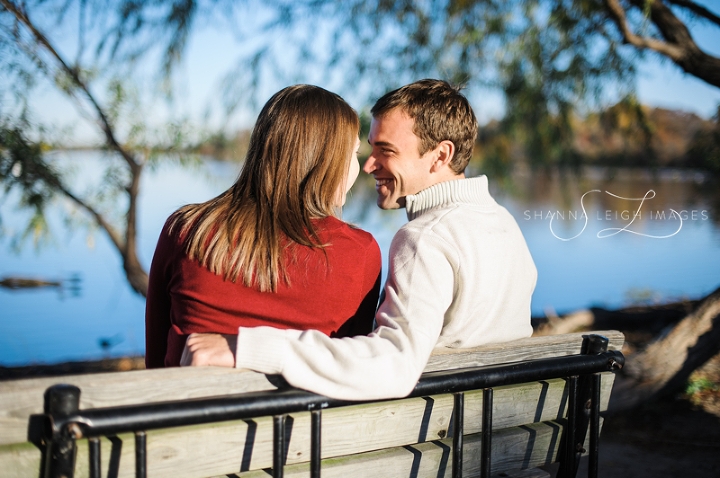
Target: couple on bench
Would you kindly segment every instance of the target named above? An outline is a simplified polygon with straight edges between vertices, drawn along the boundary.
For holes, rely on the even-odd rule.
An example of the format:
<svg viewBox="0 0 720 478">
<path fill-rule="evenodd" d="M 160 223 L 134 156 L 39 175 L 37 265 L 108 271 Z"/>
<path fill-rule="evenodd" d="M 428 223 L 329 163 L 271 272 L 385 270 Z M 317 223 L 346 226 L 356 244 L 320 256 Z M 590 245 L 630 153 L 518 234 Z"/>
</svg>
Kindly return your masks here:
<svg viewBox="0 0 720 478">
<path fill-rule="evenodd" d="M 264 105 L 251 136 L 248 153 L 238 180 L 229 190 L 204 203 L 184 206 L 170 216 L 161 233 L 151 267 L 146 313 L 146 366 L 152 368 L 185 365 L 216 365 L 249 369 L 268 374 L 282 374 L 290 385 L 334 398 L 357 400 L 404 397 L 413 389 L 435 347 L 466 348 L 531 336 L 530 303 L 538 273 L 515 219 L 489 195 L 487 177 L 466 178 L 464 172 L 473 151 L 479 125 L 467 100 L 454 86 L 440 80 L 421 80 L 385 94 L 373 107 L 369 143 L 373 149 L 362 170 L 374 176 L 378 207 L 385 209 L 405 208 L 409 221 L 395 235 L 389 253 L 389 271 L 382 295 L 380 291 L 381 254 L 372 235 L 342 221 L 339 212 L 358 174 L 359 120 L 356 113 L 341 97 L 316 86 L 298 85 L 280 90 Z"/>
</svg>

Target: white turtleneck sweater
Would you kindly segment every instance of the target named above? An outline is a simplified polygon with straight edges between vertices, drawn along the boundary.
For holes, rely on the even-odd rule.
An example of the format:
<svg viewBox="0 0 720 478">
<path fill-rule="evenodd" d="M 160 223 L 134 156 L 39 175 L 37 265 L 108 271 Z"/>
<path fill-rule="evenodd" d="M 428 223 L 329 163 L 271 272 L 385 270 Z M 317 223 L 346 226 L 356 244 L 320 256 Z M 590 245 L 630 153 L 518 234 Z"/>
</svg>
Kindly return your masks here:
<svg viewBox="0 0 720 478">
<path fill-rule="evenodd" d="M 537 277 L 536 268 L 515 219 L 489 195 L 486 176 L 481 177 L 442 182 L 406 198 L 406 208 L 409 222 L 401 228 L 392 241 L 384 300 L 376 313 L 377 328 L 368 336 L 335 339 L 317 331 L 282 330 L 269 327 L 240 328 L 237 345 L 236 366 L 270 374 L 281 374 L 293 386 L 335 398 L 356 400 L 404 397 L 413 389 L 435 347 L 468 348 L 490 343 L 510 341 L 531 335 L 530 304 Z"/>
</svg>

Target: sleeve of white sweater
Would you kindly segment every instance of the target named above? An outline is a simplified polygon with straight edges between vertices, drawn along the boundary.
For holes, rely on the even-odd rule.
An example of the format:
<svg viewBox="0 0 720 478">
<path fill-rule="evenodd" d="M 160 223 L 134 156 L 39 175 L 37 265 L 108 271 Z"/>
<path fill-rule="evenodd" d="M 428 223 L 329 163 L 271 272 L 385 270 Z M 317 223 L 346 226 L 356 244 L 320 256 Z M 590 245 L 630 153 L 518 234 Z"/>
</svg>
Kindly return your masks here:
<svg viewBox="0 0 720 478">
<path fill-rule="evenodd" d="M 269 374 L 280 374 L 293 386 L 334 398 L 354 400 L 404 397 L 414 388 L 440 335 L 446 312 L 452 302 L 455 286 L 455 253 L 447 243 L 434 235 L 404 228 L 396 235 L 391 246 L 389 275 L 385 288 L 385 298 L 376 315 L 377 329 L 367 337 L 331 338 L 317 331 L 282 330 L 269 327 L 240 328 L 237 345 L 236 367 L 250 369 Z"/>
</svg>

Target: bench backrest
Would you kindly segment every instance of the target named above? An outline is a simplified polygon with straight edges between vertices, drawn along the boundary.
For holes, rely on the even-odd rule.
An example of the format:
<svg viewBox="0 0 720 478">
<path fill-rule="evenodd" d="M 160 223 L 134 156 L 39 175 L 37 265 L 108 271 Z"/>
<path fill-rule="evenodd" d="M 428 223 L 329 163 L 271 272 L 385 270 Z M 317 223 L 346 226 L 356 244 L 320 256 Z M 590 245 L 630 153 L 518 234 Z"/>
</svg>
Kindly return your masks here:
<svg viewBox="0 0 720 478">
<path fill-rule="evenodd" d="M 37 476 L 41 466 L 42 402 L 45 389 L 59 382 L 70 383 L 81 388 L 80 410 L 272 390 L 276 388 L 265 375 L 224 369 L 206 368 L 140 371 L 9 381 L 0 384 L 0 468 L 5 476 Z M 455 399 L 450 393 L 391 401 L 369 403 L 327 410 L 322 415 L 322 476 L 445 476 L 449 476 L 452 462 L 451 421 Z M 148 476 L 206 476 L 246 472 L 251 476 L 268 476 L 264 470 L 273 466 L 273 417 L 258 417 L 207 424 L 152 430 L 145 435 Z M 556 462 L 561 454 L 561 433 L 569 405 L 569 388 L 566 380 L 556 379 L 493 388 L 491 472 L 530 468 Z M 582 334 L 566 334 L 559 336 L 535 337 L 504 344 L 491 345 L 468 350 L 438 350 L 431 358 L 425 372 L 508 363 L 577 354 L 581 352 Z M 288 415 L 284 428 L 288 439 L 282 454 L 286 465 L 285 476 L 307 476 L 311 452 L 311 414 L 303 412 Z M 462 459 L 465 474 L 477 472 L 482 463 L 480 456 L 484 391 L 464 393 L 464 442 Z M 135 436 L 130 432 L 100 439 L 102 476 L 133 476 L 135 472 Z M 87 440 L 77 440 L 76 476 L 88 476 L 90 464 Z M 606 410 L 614 375 L 601 373 L 600 410 Z M 621 350 L 623 334 L 613 331 L 597 332 L 609 338 L 609 350 Z"/>
</svg>

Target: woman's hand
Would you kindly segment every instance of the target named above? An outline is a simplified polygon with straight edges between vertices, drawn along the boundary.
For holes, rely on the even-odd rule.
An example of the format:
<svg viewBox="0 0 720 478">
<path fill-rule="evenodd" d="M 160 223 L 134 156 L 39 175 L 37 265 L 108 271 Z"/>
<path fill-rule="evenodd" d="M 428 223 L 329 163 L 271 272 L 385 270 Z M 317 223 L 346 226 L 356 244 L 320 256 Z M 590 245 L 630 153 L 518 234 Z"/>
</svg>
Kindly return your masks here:
<svg viewBox="0 0 720 478">
<path fill-rule="evenodd" d="M 235 367 L 235 359 L 237 340 L 237 335 L 231 335 L 200 333 L 194 333 L 189 335 L 180 361 L 180 366 L 210 366 Z"/>
</svg>

